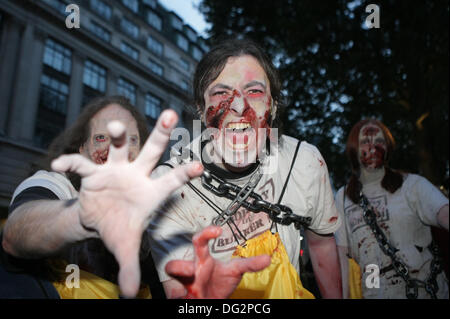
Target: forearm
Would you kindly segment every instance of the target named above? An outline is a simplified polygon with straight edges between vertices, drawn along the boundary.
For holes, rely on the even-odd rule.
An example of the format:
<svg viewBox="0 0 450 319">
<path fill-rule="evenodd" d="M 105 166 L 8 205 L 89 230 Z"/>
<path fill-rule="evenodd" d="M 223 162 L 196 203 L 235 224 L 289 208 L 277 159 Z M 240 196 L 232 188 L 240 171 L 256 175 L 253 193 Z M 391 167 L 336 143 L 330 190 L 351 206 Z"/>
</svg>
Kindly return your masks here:
<svg viewBox="0 0 450 319">
<path fill-rule="evenodd" d="M 306 231 L 312 265 L 314 270 L 315 277 L 319 287 L 320 292 L 323 298 L 333 298 L 338 299 L 342 298 L 342 288 L 341 273 L 337 249 L 334 236 L 327 237 L 318 235 L 310 231 Z"/>
<path fill-rule="evenodd" d="M 2 244 L 5 251 L 17 257 L 28 258 L 36 258 L 54 255 L 67 245 L 87 238 L 94 237 L 93 233 L 88 231 L 81 225 L 78 212 L 79 206 L 77 200 L 66 201 L 58 200 L 38 200 L 26 203 L 16 208 L 9 217 L 5 225 Z"/>
<path fill-rule="evenodd" d="M 439 211 L 437 215 L 438 224 L 442 227 L 448 231 L 449 229 L 449 205 L 444 205 Z"/>
<path fill-rule="evenodd" d="M 342 292 L 344 300 L 349 298 L 349 260 L 347 254 L 347 247 L 338 246 L 338 252 L 341 270 L 342 284 Z"/>
</svg>

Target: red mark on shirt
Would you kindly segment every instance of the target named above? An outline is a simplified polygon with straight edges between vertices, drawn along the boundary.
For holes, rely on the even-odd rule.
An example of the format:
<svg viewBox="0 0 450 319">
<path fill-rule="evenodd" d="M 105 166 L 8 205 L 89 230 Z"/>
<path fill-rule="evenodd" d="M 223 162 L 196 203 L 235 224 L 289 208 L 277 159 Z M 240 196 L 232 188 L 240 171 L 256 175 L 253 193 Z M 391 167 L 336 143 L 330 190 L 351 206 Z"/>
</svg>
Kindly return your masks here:
<svg viewBox="0 0 450 319">
<path fill-rule="evenodd" d="M 333 223 L 337 221 L 336 220 L 339 218 L 336 216 L 334 216 L 329 219 L 329 223 Z"/>
<path fill-rule="evenodd" d="M 318 159 L 318 160 L 320 164 L 320 166 L 323 166 L 324 165 L 324 161 L 320 159 Z"/>
</svg>

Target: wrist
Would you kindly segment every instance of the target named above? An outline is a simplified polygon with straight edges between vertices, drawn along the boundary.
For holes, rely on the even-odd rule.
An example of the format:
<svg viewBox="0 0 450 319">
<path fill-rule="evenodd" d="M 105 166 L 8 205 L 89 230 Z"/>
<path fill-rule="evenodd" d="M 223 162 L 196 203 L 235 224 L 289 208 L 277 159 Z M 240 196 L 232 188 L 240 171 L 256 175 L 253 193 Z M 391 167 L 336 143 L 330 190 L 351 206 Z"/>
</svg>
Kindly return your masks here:
<svg viewBox="0 0 450 319">
<path fill-rule="evenodd" d="M 82 223 L 81 218 L 83 208 L 81 206 L 78 198 L 74 199 L 68 200 L 64 202 L 64 207 L 68 208 L 71 218 L 68 219 L 72 227 L 74 239 L 78 241 L 93 238 L 100 238 L 96 230 L 87 227 Z"/>
</svg>

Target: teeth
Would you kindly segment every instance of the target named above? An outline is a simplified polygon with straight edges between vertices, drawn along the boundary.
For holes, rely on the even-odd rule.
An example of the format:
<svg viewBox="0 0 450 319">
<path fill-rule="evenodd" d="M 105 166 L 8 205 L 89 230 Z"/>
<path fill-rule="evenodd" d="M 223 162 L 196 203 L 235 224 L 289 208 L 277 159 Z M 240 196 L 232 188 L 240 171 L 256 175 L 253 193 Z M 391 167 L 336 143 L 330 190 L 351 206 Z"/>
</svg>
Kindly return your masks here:
<svg viewBox="0 0 450 319">
<path fill-rule="evenodd" d="M 244 129 L 249 128 L 252 126 L 248 123 L 229 123 L 227 127 L 227 128 L 232 129 Z"/>
</svg>

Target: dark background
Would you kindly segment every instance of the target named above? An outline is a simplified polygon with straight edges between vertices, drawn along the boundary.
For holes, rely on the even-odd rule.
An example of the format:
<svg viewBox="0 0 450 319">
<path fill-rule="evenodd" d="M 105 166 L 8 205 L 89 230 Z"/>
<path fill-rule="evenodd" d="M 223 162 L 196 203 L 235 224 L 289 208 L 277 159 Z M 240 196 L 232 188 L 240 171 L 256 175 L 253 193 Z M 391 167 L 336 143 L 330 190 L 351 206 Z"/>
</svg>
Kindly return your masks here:
<svg viewBox="0 0 450 319">
<path fill-rule="evenodd" d="M 422 175 L 438 187 L 448 196 L 449 174 L 449 2 L 444 0 L 430 1 L 410 0 L 356 1 L 285 0 L 279 1 L 237 0 L 218 1 L 214 0 L 203 0 L 200 8 L 206 19 L 212 26 L 209 32 L 211 45 L 227 36 L 235 37 L 246 36 L 261 44 L 270 55 L 279 69 L 285 91 L 286 105 L 280 116 L 286 134 L 305 140 L 317 146 L 326 160 L 335 191 L 345 184 L 350 174 L 350 169 L 344 154 L 346 140 L 351 127 L 362 118 L 372 117 L 381 120 L 391 131 L 396 141 L 397 147 L 390 163 L 390 167 Z M 433 228 L 433 235 L 438 241 L 444 256 L 446 272 L 448 277 L 448 232 Z M 371 3 L 379 6 L 380 28 L 369 28 L 365 27 L 365 21 L 372 11 L 366 12 L 366 8 Z"/>
<path fill-rule="evenodd" d="M 285 133 L 306 140 L 319 148 L 327 162 L 334 187 L 338 188 L 344 184 L 350 173 L 343 152 L 347 136 L 352 126 L 362 118 L 373 117 L 379 119 L 389 127 L 397 143 L 397 149 L 391 162 L 391 167 L 405 170 L 423 175 L 436 185 L 448 187 L 449 165 L 449 133 L 448 129 L 449 81 L 448 59 L 449 1 L 349 1 L 285 0 L 281 1 L 229 0 L 225 1 L 203 0 L 201 10 L 212 25 L 210 31 L 211 43 L 219 41 L 225 36 L 247 36 L 260 43 L 273 58 L 280 71 L 288 104 L 281 115 Z M 366 13 L 366 6 L 372 3 L 379 6 L 380 28 L 368 28 L 363 24 L 371 12 Z"/>
</svg>

